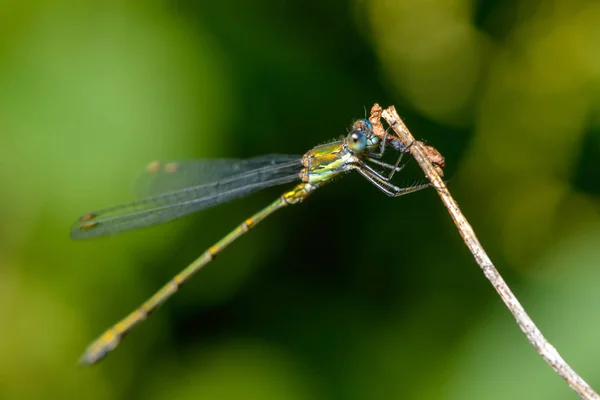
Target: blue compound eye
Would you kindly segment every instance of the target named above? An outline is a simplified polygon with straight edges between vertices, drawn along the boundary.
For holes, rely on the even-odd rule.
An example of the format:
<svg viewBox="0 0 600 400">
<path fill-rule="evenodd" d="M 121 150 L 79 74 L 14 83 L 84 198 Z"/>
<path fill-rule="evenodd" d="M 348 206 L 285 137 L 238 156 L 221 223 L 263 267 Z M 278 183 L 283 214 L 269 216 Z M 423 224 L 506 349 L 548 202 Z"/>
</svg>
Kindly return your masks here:
<svg viewBox="0 0 600 400">
<path fill-rule="evenodd" d="M 347 145 L 350 150 L 355 152 L 359 152 L 363 151 L 366 147 L 367 143 L 367 139 L 365 133 L 361 130 L 354 130 L 349 133 L 346 139 Z"/>
<path fill-rule="evenodd" d="M 366 129 L 370 131 L 374 128 L 373 127 L 370 121 L 366 119 L 363 119 L 358 121 L 359 123 L 360 121 L 363 125 L 364 123 L 365 129 Z"/>
</svg>

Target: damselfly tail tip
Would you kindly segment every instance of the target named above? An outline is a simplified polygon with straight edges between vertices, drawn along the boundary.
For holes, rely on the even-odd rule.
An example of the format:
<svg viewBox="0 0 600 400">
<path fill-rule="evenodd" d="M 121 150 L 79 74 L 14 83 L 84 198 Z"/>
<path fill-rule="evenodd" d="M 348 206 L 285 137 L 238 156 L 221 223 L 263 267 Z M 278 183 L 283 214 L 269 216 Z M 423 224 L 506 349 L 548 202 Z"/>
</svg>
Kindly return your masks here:
<svg viewBox="0 0 600 400">
<path fill-rule="evenodd" d="M 113 340 L 106 341 L 103 336 L 95 341 L 89 345 L 78 361 L 79 366 L 84 366 L 91 365 L 96 363 L 103 358 L 112 350 L 116 347 L 117 343 Z"/>
<path fill-rule="evenodd" d="M 95 352 L 88 348 L 84 353 L 79 359 L 78 362 L 79 367 L 83 367 L 94 364 L 107 354 L 105 354 L 99 355 Z"/>
</svg>

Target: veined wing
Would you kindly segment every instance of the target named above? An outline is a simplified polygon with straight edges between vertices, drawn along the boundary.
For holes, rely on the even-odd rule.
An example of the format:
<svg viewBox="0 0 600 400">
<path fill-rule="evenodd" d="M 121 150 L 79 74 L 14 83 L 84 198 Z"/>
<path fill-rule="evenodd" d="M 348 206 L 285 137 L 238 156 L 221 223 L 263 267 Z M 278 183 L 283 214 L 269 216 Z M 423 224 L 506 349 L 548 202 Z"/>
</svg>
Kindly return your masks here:
<svg viewBox="0 0 600 400">
<path fill-rule="evenodd" d="M 150 183 L 147 190 L 153 196 L 119 206 L 104 209 L 83 215 L 72 227 L 71 237 L 77 239 L 108 235 L 166 222 L 203 209 L 247 195 L 264 188 L 291 182 L 299 179 L 299 173 L 302 168 L 300 157 L 285 155 L 272 155 L 245 160 L 223 159 L 166 163 Z M 151 163 L 147 169 L 152 174 Z"/>
<path fill-rule="evenodd" d="M 301 156 L 295 155 L 288 155 L 273 154 L 247 159 L 212 159 L 166 162 L 155 161 L 148 164 L 144 173 L 136 184 L 136 193 L 140 198 L 144 198 L 203 185 L 247 173 L 253 174 L 253 171 L 271 167 L 275 168 L 275 174 L 279 167 L 286 167 L 288 163 L 299 162 Z"/>
</svg>

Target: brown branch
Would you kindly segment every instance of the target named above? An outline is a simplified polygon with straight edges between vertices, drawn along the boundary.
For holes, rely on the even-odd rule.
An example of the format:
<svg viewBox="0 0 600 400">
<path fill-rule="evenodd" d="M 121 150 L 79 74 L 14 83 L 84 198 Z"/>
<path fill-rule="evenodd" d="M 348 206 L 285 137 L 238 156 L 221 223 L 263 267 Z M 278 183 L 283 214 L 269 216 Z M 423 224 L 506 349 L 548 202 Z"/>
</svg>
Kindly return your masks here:
<svg viewBox="0 0 600 400">
<path fill-rule="evenodd" d="M 380 115 L 384 118 L 397 135 L 392 137 L 388 134 L 388 138 L 396 142 L 394 148 L 402 147 L 411 153 L 435 188 L 451 216 L 467 246 L 486 277 L 490 281 L 528 339 L 542 357 L 558 375 L 562 377 L 573 390 L 583 399 L 600 399 L 598 395 L 565 361 L 554 347 L 547 341 L 503 279 L 479 242 L 472 228 L 460 210 L 458 205 L 452 197 L 439 173 L 440 166 L 436 164 L 436 159 L 423 143 L 416 141 L 407 128 L 393 106 L 383 110 L 376 104 L 372 107 L 371 121 L 374 126 L 374 133 L 383 138 L 384 131 L 379 120 Z M 436 150 L 433 154 L 439 154 Z"/>
</svg>

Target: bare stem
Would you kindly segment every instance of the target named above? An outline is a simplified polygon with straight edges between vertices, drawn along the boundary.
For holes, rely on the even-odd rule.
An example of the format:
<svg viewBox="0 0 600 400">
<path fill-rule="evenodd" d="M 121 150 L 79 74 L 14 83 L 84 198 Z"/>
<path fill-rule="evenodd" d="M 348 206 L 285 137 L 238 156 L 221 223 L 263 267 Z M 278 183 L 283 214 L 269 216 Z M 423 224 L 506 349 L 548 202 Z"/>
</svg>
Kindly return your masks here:
<svg viewBox="0 0 600 400">
<path fill-rule="evenodd" d="M 433 164 L 431 159 L 424 150 L 422 143 L 416 141 L 405 125 L 393 106 L 383 110 L 377 104 L 372 108 L 371 120 L 374 124 L 375 130 L 382 129 L 379 120 L 379 114 L 383 117 L 394 131 L 397 136 L 391 140 L 399 140 L 408 150 L 423 170 L 426 176 L 432 183 L 451 216 L 467 246 L 486 277 L 491 283 L 509 310 L 513 315 L 517 323 L 528 339 L 542 357 L 561 378 L 583 399 L 600 399 L 598 395 L 565 361 L 554 347 L 547 341 L 508 286 L 495 267 L 478 240 L 472 228 L 460 210 L 458 205 L 449 192 L 443 180 L 437 172 L 438 167 Z"/>
</svg>

